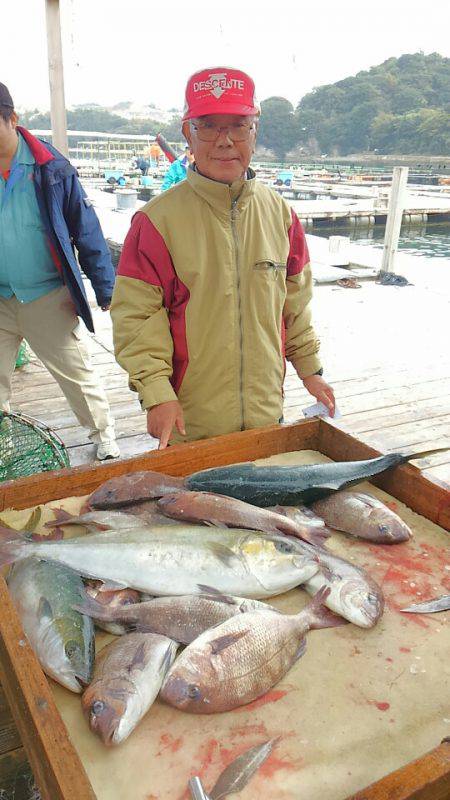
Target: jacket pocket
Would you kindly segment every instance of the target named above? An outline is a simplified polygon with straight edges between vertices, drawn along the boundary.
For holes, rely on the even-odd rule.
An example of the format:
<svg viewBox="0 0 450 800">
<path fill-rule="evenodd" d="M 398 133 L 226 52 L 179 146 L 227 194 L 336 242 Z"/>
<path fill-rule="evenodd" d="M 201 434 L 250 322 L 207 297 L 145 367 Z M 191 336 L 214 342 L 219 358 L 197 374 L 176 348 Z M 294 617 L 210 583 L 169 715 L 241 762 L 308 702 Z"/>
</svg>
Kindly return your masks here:
<svg viewBox="0 0 450 800">
<path fill-rule="evenodd" d="M 275 261 L 270 259 L 260 260 L 254 263 L 254 270 L 258 270 L 270 276 L 275 280 L 277 280 L 279 275 L 284 276 L 287 267 L 286 263 L 280 262 Z"/>
<path fill-rule="evenodd" d="M 286 274 L 287 266 L 285 262 L 269 258 L 263 259 L 261 258 L 253 263 L 253 268 L 251 272 L 251 294 L 252 312 L 259 324 L 267 329 L 267 335 L 279 335 L 282 313 L 286 295 Z"/>
</svg>

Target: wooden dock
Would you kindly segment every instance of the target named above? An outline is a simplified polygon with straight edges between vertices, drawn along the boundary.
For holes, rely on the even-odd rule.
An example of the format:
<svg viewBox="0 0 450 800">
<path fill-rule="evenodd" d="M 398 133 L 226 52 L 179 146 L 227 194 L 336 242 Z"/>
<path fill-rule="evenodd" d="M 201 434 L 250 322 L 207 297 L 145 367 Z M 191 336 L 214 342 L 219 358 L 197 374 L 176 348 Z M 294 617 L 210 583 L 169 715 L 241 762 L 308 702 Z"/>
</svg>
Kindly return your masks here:
<svg viewBox="0 0 450 800">
<path fill-rule="evenodd" d="M 399 255 L 398 268 L 415 285 L 403 287 L 383 286 L 363 280 L 359 289 L 347 289 L 332 285 L 316 285 L 314 300 L 315 325 L 322 341 L 322 356 L 327 380 L 334 386 L 342 418 L 333 424 L 383 451 L 420 452 L 450 445 L 450 354 L 448 350 L 448 322 L 450 315 L 450 264 L 442 259 L 430 260 Z M 86 464 L 94 459 L 95 449 L 79 426 L 58 386 L 36 358 L 31 363 L 15 373 L 13 380 L 13 408 L 38 418 L 57 432 L 67 446 L 72 466 Z M 104 384 L 116 422 L 117 435 L 123 458 L 143 453 L 158 446 L 146 433 L 146 421 L 134 394 L 128 390 L 126 376 L 114 360 L 110 318 L 93 305 L 96 333 L 91 339 L 93 361 Z M 7 705 L 0 689 L 0 797 L 4 800 L 38 800 L 30 770 Z M 285 418 L 288 423 L 302 417 L 302 409 L 314 402 L 289 366 L 285 383 Z M 450 484 L 450 449 L 414 462 L 430 477 Z M 372 264 L 382 253 L 369 248 Z M 120 224 L 126 227 L 126 218 L 119 215 Z"/>
</svg>

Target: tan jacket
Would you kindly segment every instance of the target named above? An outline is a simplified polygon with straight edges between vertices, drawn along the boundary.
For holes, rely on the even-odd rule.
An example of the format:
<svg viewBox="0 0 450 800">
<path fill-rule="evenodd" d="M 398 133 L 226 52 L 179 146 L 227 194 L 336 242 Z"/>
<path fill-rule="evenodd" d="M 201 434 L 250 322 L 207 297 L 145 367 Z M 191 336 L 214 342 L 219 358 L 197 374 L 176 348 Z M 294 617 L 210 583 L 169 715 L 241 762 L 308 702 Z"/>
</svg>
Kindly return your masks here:
<svg viewBox="0 0 450 800">
<path fill-rule="evenodd" d="M 228 185 L 210 180 L 189 168 L 186 180 L 148 203 L 135 215 L 123 248 L 111 309 L 117 360 L 129 374 L 130 387 L 138 392 L 143 409 L 178 398 L 183 408 L 188 441 L 277 422 L 282 415 L 285 354 L 302 378 L 320 370 L 319 344 L 311 324 L 310 304 L 312 284 L 307 248 L 301 224 L 286 202 L 274 191 L 252 178 Z"/>
</svg>

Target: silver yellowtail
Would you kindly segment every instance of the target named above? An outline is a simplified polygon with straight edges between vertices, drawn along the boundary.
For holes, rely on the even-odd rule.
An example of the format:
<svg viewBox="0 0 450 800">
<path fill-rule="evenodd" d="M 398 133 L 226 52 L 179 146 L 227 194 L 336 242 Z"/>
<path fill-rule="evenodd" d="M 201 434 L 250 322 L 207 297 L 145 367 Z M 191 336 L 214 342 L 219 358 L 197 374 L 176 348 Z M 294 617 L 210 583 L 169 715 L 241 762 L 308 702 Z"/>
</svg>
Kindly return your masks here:
<svg viewBox="0 0 450 800">
<path fill-rule="evenodd" d="M 198 593 L 198 584 L 208 585 L 225 594 L 258 598 L 269 597 L 286 591 L 311 578 L 318 570 L 317 555 L 297 548 L 287 537 L 276 534 L 262 534 L 236 529 L 206 528 L 202 526 L 175 526 L 168 531 L 164 526 L 147 527 L 143 526 L 138 529 L 107 531 L 66 540 L 47 542 L 10 541 L 0 543 L 0 564 L 10 563 L 34 556 L 64 564 L 84 576 L 103 580 L 108 588 L 131 588 L 154 595 L 193 594 Z"/>
</svg>

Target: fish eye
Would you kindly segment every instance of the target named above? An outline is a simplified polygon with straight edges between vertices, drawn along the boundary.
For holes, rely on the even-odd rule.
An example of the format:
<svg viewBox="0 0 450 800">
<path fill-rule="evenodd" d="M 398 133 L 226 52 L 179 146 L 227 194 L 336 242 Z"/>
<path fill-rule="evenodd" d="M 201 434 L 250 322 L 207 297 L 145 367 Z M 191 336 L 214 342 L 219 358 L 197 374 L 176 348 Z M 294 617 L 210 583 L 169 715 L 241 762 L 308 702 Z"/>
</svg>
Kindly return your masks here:
<svg viewBox="0 0 450 800">
<path fill-rule="evenodd" d="M 389 533 L 389 528 L 388 526 L 384 524 L 381 524 L 377 526 L 380 533 L 385 534 Z"/>
<path fill-rule="evenodd" d="M 197 685 L 193 684 L 189 684 L 186 688 L 186 695 L 191 699 L 198 699 L 199 695 L 201 694 L 200 689 Z"/>
<path fill-rule="evenodd" d="M 291 542 L 278 540 L 275 542 L 275 546 L 278 551 L 284 553 L 291 553 L 294 551 L 294 547 Z"/>
<path fill-rule="evenodd" d="M 97 700 L 98 701 L 94 701 L 91 707 L 91 712 L 96 716 L 97 716 L 102 713 L 105 708 L 105 704 L 103 701 Z"/>
<path fill-rule="evenodd" d="M 66 643 L 65 647 L 65 651 L 66 655 L 69 659 L 78 652 L 79 648 L 78 644 L 74 641 L 70 641 Z"/>
</svg>

